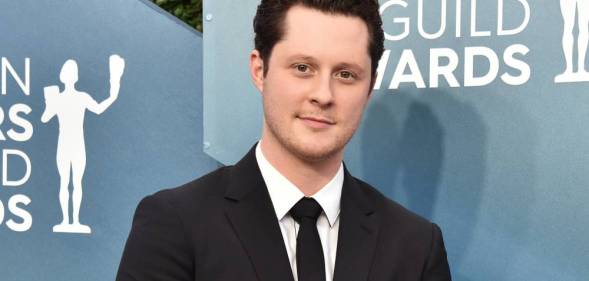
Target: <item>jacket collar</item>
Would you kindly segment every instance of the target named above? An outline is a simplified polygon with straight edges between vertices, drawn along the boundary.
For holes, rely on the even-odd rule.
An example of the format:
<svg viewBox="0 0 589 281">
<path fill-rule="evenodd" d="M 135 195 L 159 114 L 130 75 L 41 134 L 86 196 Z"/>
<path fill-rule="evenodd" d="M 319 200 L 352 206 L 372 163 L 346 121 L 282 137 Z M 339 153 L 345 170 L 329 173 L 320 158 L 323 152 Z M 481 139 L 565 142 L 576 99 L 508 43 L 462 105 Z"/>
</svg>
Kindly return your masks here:
<svg viewBox="0 0 589 281">
<path fill-rule="evenodd" d="M 271 200 L 255 158 L 255 144 L 246 155 L 234 166 L 230 169 L 228 186 L 225 196 L 227 200 L 226 208 L 226 215 L 249 257 L 255 269 L 259 281 L 272 281 L 277 280 L 294 281 L 287 254 L 277 218 L 274 211 Z M 334 281 L 360 281 L 367 280 L 370 267 L 376 244 L 378 231 L 373 200 L 359 185 L 356 179 L 351 176 L 344 165 L 344 182 L 342 190 L 340 220 L 334 277 Z"/>
</svg>

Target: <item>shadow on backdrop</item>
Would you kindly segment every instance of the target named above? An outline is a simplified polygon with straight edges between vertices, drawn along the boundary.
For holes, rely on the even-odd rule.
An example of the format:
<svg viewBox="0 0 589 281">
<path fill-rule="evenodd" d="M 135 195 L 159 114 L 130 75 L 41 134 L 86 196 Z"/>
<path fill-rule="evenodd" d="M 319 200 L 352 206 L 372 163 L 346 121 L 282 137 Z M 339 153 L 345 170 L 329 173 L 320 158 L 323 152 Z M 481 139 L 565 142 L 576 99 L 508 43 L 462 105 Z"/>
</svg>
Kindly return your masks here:
<svg viewBox="0 0 589 281">
<path fill-rule="evenodd" d="M 469 172 L 455 175 L 445 175 L 460 178 L 460 187 L 467 188 L 464 193 L 460 194 L 461 224 L 458 237 L 462 249 L 453 253 L 452 266 L 461 263 L 464 252 L 472 240 L 473 232 L 476 224 L 484 177 L 485 159 L 485 129 L 481 118 L 473 107 L 455 99 L 450 94 L 430 89 L 424 93 L 399 92 L 378 94 L 366 114 L 361 139 L 363 172 L 366 180 L 380 188 L 383 193 L 404 205 L 411 210 L 429 219 L 433 219 L 434 213 L 442 187 L 442 171 L 448 163 L 446 147 L 454 145 L 447 141 L 460 140 L 461 155 L 457 158 L 459 163 L 452 163 L 458 170 L 467 168 Z M 444 123 L 436 114 L 434 107 L 443 107 L 444 114 L 451 114 L 445 119 L 453 121 Z M 447 134 L 451 134 L 451 140 L 447 139 Z M 445 233 L 451 230 L 444 229 Z"/>
<path fill-rule="evenodd" d="M 486 106 L 504 111 L 494 113 L 510 117 L 500 121 L 485 122 L 481 111 L 465 99 L 460 100 L 452 94 L 435 89 L 376 94 L 367 111 L 360 133 L 362 167 L 364 179 L 378 188 L 386 195 L 404 205 L 411 210 L 442 225 L 445 236 L 450 263 L 455 280 L 503 280 L 507 273 L 501 266 L 513 266 L 515 257 L 505 250 L 509 245 L 501 241 L 522 245 L 528 237 L 527 231 L 529 202 L 521 199 L 533 194 L 534 170 L 530 165 L 533 161 L 534 135 L 530 119 L 515 105 L 499 95 L 488 93 L 478 93 L 477 99 L 483 99 Z M 491 216 L 480 218 L 483 195 L 488 194 L 512 194 L 498 202 L 491 202 Z M 479 265 L 485 273 L 472 274 L 472 254 L 482 257 L 495 254 L 496 265 Z M 495 153 L 498 147 L 500 151 L 494 159 L 512 159 L 510 163 L 501 163 L 508 171 L 494 163 L 493 168 L 502 172 L 489 174 L 489 152 Z M 480 245 L 481 239 L 497 252 L 484 253 L 476 251 L 486 248 Z M 494 150 L 489 143 L 490 136 L 499 136 Z M 481 236 L 479 232 L 487 227 L 493 230 Z M 509 137 L 505 138 L 500 130 L 510 130 Z M 500 183 L 500 186 L 487 186 L 487 182 Z M 495 129 L 491 135 L 487 124 Z M 500 177 L 502 173 L 508 174 L 506 178 Z M 482 274 L 486 279 L 479 279 Z"/>
</svg>

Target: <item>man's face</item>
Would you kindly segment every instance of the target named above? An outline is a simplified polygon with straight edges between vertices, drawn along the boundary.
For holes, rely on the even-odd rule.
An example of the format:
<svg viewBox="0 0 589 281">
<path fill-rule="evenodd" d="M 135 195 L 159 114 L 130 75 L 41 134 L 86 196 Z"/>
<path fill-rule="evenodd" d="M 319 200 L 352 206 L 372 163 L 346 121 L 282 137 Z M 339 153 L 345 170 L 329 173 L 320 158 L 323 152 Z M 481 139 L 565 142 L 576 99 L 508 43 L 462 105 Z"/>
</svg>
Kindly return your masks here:
<svg viewBox="0 0 589 281">
<path fill-rule="evenodd" d="M 307 161 L 318 161 L 340 154 L 360 123 L 363 111 L 370 95 L 371 85 L 371 61 L 368 50 L 369 34 L 366 24 L 359 18 L 325 13 L 301 6 L 294 6 L 286 14 L 283 39 L 274 46 L 269 63 L 267 75 L 263 77 L 262 62 L 256 50 L 252 53 L 251 68 L 256 86 L 262 94 L 264 113 L 264 125 L 263 140 L 277 145 L 298 157 Z"/>
</svg>

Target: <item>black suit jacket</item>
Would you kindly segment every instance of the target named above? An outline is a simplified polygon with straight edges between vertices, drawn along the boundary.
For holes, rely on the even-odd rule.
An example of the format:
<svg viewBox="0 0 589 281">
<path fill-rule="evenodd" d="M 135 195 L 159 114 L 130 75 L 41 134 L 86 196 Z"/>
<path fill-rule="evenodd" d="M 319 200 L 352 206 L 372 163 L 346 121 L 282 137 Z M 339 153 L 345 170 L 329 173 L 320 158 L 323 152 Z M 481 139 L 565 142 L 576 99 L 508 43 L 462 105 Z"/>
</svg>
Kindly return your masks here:
<svg viewBox="0 0 589 281">
<path fill-rule="evenodd" d="M 221 168 L 192 182 L 177 188 L 161 191 L 145 198 L 139 203 L 133 221 L 132 228 L 125 247 L 116 280 L 135 280 L 260 281 L 293 281 L 293 276 L 275 212 L 252 148 L 246 156 L 235 165 Z M 339 232 L 334 277 L 335 281 L 426 281 L 450 280 L 450 273 L 441 232 L 437 226 L 414 214 L 387 198 L 367 184 L 351 176 L 346 169 L 342 191 Z"/>
</svg>

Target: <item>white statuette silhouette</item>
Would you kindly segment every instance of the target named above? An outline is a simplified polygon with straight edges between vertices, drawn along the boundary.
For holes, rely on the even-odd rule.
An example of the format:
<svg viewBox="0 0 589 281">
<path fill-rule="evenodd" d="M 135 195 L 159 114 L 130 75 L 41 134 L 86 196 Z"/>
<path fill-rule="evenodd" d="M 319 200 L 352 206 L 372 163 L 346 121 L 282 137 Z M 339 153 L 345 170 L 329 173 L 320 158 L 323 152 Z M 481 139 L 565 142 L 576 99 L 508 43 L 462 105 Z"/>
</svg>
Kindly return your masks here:
<svg viewBox="0 0 589 281">
<path fill-rule="evenodd" d="M 82 181 L 86 164 L 86 158 L 83 126 L 86 109 L 96 114 L 101 114 L 117 99 L 120 87 L 120 80 L 124 71 L 125 63 L 124 59 L 117 55 L 113 55 L 109 57 L 110 80 L 110 94 L 108 98 L 98 104 L 89 94 L 76 90 L 75 85 L 78 80 L 78 67 L 76 61 L 70 59 L 65 62 L 60 73 L 60 80 L 65 86 L 64 91 L 60 93 L 58 86 L 49 86 L 44 88 L 44 93 L 46 106 L 41 118 L 42 122 L 46 123 L 56 115 L 59 123 L 59 132 L 56 159 L 60 179 L 59 200 L 63 217 L 63 221 L 53 227 L 53 232 L 80 233 L 91 234 L 91 228 L 80 223 L 79 215 L 82 198 Z M 73 209 L 71 223 L 69 217 L 69 201 L 70 195 L 68 188 L 70 181 L 70 171 L 73 178 L 72 205 Z"/>
<path fill-rule="evenodd" d="M 562 46 L 565 58 L 566 67 L 564 72 L 556 76 L 554 80 L 557 83 L 580 82 L 589 81 L 589 73 L 585 68 L 585 63 L 589 41 L 589 0 L 560 0 L 560 6 L 562 15 L 564 22 L 564 27 L 562 41 Z M 573 64 L 574 42 L 574 37 L 573 32 L 575 24 L 575 19 L 577 19 L 579 33 L 577 39 L 577 68 L 576 73 Z"/>
</svg>

